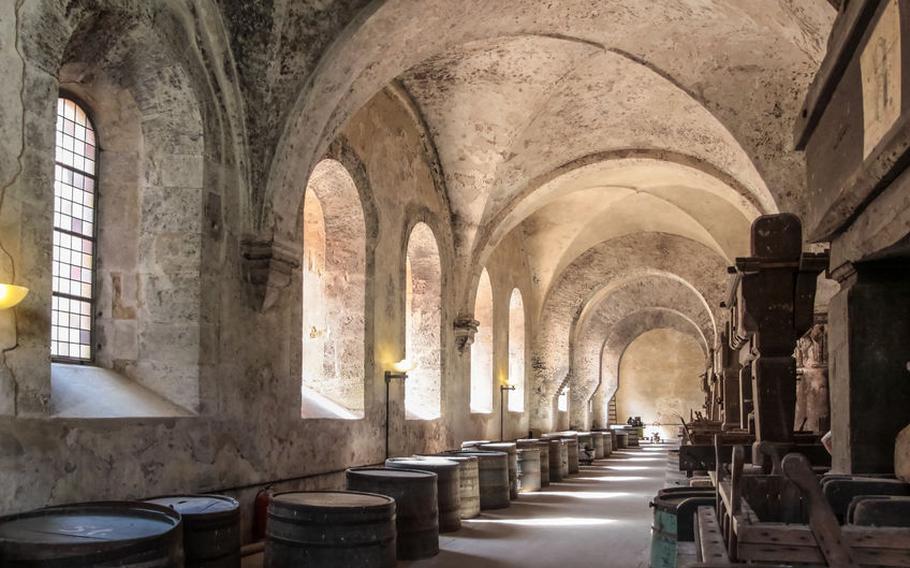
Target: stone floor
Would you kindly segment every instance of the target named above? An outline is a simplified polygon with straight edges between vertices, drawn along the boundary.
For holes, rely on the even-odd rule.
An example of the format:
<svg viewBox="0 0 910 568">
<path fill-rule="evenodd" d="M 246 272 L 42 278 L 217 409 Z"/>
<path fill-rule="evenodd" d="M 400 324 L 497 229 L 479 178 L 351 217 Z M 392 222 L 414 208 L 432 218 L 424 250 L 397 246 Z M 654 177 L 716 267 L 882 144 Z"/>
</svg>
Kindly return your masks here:
<svg viewBox="0 0 910 568">
<path fill-rule="evenodd" d="M 463 528 L 457 532 L 440 535 L 440 555 L 430 559 L 398 563 L 399 567 L 426 568 L 565 568 L 598 567 L 634 568 L 649 566 L 651 508 L 648 502 L 665 483 L 668 445 L 647 445 L 640 448 L 616 451 L 607 459 L 598 460 L 591 466 L 583 466 L 581 472 L 564 482 L 552 484 L 540 492 L 523 495 L 506 510 L 484 512 L 480 517 L 463 522 Z"/>
</svg>

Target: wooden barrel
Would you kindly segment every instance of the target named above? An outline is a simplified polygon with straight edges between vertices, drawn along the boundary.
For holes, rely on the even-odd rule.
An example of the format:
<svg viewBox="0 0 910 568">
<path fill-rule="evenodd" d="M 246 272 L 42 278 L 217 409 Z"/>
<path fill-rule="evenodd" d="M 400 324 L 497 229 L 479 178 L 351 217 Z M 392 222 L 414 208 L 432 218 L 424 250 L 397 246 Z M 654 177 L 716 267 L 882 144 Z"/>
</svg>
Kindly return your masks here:
<svg viewBox="0 0 910 568">
<path fill-rule="evenodd" d="M 604 432 L 596 431 L 591 433 L 593 443 L 594 447 L 595 459 L 600 459 L 605 457 L 604 436 Z"/>
<path fill-rule="evenodd" d="M 0 563 L 4 568 L 61 567 L 104 567 L 179 568 L 184 566 L 182 544 L 182 522 L 179 513 L 167 507 L 143 502 L 97 502 L 46 508 L 0 518 Z"/>
<path fill-rule="evenodd" d="M 477 456 L 468 455 L 451 454 L 435 454 L 436 457 L 443 457 L 456 462 L 459 466 L 459 515 L 461 519 L 470 519 L 479 515 L 481 510 L 480 497 L 479 460 Z"/>
<path fill-rule="evenodd" d="M 539 491 L 541 487 L 541 451 L 535 448 L 533 449 L 517 449 L 517 456 L 519 493 L 527 493 Z"/>
<path fill-rule="evenodd" d="M 435 556 L 439 550 L 439 538 L 438 507 L 436 474 L 425 470 L 395 469 L 376 467 L 363 467 L 346 470 L 346 489 L 391 496 L 396 502 L 397 556 L 399 560 L 414 560 Z"/>
<path fill-rule="evenodd" d="M 237 501 L 227 496 L 210 495 L 163 496 L 146 502 L 170 508 L 178 512 L 183 520 L 183 547 L 186 568 L 240 568 L 241 561 L 240 507 Z"/>
<path fill-rule="evenodd" d="M 714 500 L 713 493 L 685 488 L 672 488 L 674 491 L 661 490 L 652 502 L 653 515 L 650 568 L 675 568 L 677 564 L 677 541 L 679 536 L 685 536 L 686 540 L 691 540 L 692 535 L 678 535 L 678 521 L 679 515 L 686 515 L 690 517 L 695 513 L 697 506 L 705 506 L 713 504 Z M 688 491 L 675 491 L 678 489 Z"/>
<path fill-rule="evenodd" d="M 627 432 L 623 431 L 615 431 L 616 439 L 616 449 L 623 449 L 628 448 L 628 439 L 629 437 Z"/>
<path fill-rule="evenodd" d="M 502 509 L 510 506 L 510 487 L 508 469 L 509 457 L 507 453 L 481 450 L 462 450 L 444 453 L 446 454 L 474 456 L 478 458 L 478 466 L 480 497 L 480 510 Z"/>
<path fill-rule="evenodd" d="M 269 504 L 264 568 L 281 568 L 293 566 L 355 566 L 365 568 L 385 568 L 396 566 L 396 504 L 394 499 L 385 495 L 356 492 L 325 491 L 280 493 L 272 496 Z"/>
<path fill-rule="evenodd" d="M 562 481 L 568 472 L 567 456 L 565 444 L 561 438 L 546 438 L 549 445 L 549 476 L 551 482 L 558 482 Z"/>
<path fill-rule="evenodd" d="M 510 496 L 511 499 L 517 499 L 518 495 L 518 475 L 517 452 L 517 445 L 512 442 L 497 442 L 495 443 L 483 444 L 479 446 L 480 449 L 503 452 L 508 455 L 508 468 Z"/>
<path fill-rule="evenodd" d="M 603 431 L 604 437 L 604 457 L 610 457 L 612 453 L 614 446 L 613 440 L 614 440 L 612 432 L 609 430 Z"/>
<path fill-rule="evenodd" d="M 541 486 L 544 487 L 548 486 L 550 482 L 550 443 L 548 440 L 534 438 L 530 439 L 521 439 L 516 441 L 519 449 L 538 449 L 540 452 Z"/>
<path fill-rule="evenodd" d="M 414 457 L 399 457 L 387 459 L 385 463 L 386 468 L 420 470 L 434 472 L 437 476 L 437 490 L 439 525 L 440 532 L 452 532 L 461 529 L 460 508 L 460 481 L 459 466 L 457 462 L 439 457 L 428 457 L 416 456 Z"/>
</svg>

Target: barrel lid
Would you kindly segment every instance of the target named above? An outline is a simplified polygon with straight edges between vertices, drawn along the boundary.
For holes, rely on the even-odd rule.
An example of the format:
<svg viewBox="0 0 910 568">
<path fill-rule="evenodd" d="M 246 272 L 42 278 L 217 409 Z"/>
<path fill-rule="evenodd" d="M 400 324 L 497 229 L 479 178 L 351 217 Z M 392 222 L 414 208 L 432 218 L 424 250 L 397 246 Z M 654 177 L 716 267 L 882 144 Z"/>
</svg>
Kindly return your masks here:
<svg viewBox="0 0 910 568">
<path fill-rule="evenodd" d="M 697 497 L 708 498 L 713 497 L 713 494 L 702 492 L 683 492 L 681 493 L 673 493 L 656 496 L 653 501 L 654 507 L 660 510 L 670 512 L 675 512 L 682 501 L 690 498 Z"/>
<path fill-rule="evenodd" d="M 489 448 L 497 450 L 503 450 L 507 452 L 514 452 L 517 448 L 517 444 L 513 442 L 498 442 L 494 443 L 483 444 L 481 447 L 485 449 Z"/>
<path fill-rule="evenodd" d="M 423 470 L 404 468 L 367 467 L 365 468 L 349 468 L 346 472 L 350 475 L 355 475 L 368 477 L 385 478 L 418 479 L 416 478 L 436 477 L 436 474 L 429 471 Z"/>
<path fill-rule="evenodd" d="M 459 467 L 457 462 L 440 457 L 431 457 L 418 456 L 414 457 L 402 457 L 390 458 L 386 460 L 386 467 L 392 467 L 396 469 L 404 468 L 417 469 L 427 468 L 442 469 L 450 469 Z"/>
<path fill-rule="evenodd" d="M 315 491 L 313 492 L 293 492 L 281 493 L 273 495 L 271 500 L 275 502 L 317 508 L 335 509 L 342 508 L 382 507 L 394 502 L 392 498 L 387 496 L 373 493 L 346 491 Z"/>
<path fill-rule="evenodd" d="M 441 455 L 418 455 L 418 457 L 436 457 L 441 458 L 447 460 L 458 462 L 473 462 L 479 459 L 476 455 L 472 455 L 468 453 L 449 453 Z"/>
<path fill-rule="evenodd" d="M 461 445 L 462 445 L 462 447 L 478 445 L 484 444 L 488 444 L 492 442 L 491 440 L 475 440 L 471 441 L 463 441 Z"/>
<path fill-rule="evenodd" d="M 234 499 L 226 496 L 216 495 L 181 495 L 176 496 L 166 496 L 147 500 L 147 502 L 171 508 L 184 516 L 204 516 L 221 513 L 231 513 L 239 510 L 239 503 Z"/>
<path fill-rule="evenodd" d="M 542 441 L 544 441 L 538 438 L 530 438 L 526 439 L 520 439 L 516 440 L 516 443 L 538 443 Z"/>
<path fill-rule="evenodd" d="M 508 457 L 508 453 L 499 451 L 492 450 L 472 449 L 466 449 L 464 450 L 459 450 L 453 453 L 464 455 L 476 456 L 480 459 L 485 458 L 504 457 Z"/>
<path fill-rule="evenodd" d="M 45 508 L 0 519 L 0 541 L 14 542 L 19 544 L 32 543 L 36 545 L 62 545 L 95 547 L 100 542 L 137 541 L 162 536 L 180 525 L 180 515 L 167 508 L 153 504 L 138 502 L 98 502 Z"/>
<path fill-rule="evenodd" d="M 520 454 L 522 454 L 532 452 L 539 454 L 540 450 L 539 449 L 529 448 L 521 448 L 516 451 Z"/>
</svg>

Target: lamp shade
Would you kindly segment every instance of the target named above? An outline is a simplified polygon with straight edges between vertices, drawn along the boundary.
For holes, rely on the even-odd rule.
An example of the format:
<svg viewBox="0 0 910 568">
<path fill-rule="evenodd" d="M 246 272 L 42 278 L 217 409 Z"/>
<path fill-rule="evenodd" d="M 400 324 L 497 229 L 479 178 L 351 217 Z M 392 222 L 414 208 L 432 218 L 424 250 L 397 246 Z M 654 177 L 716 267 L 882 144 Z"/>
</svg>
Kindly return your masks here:
<svg viewBox="0 0 910 568">
<path fill-rule="evenodd" d="M 393 371 L 400 373 L 406 373 L 412 370 L 414 366 L 409 360 L 405 359 L 397 362 L 392 365 Z"/>
<path fill-rule="evenodd" d="M 27 295 L 29 291 L 27 288 L 9 284 L 0 284 L 0 310 L 3 310 L 12 308 L 19 304 Z"/>
</svg>

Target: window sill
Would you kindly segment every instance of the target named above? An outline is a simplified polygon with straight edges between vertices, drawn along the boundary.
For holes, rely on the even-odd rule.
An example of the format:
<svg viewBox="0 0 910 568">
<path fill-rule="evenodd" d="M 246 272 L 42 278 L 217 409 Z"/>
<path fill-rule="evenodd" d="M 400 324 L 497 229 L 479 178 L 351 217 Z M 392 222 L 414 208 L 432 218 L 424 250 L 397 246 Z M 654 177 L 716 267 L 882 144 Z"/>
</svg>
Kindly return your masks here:
<svg viewBox="0 0 910 568">
<path fill-rule="evenodd" d="M 302 399 L 301 418 L 304 420 L 332 420 L 351 421 L 362 420 L 365 413 L 361 410 L 357 411 L 349 409 L 339 404 L 327 397 L 311 389 L 304 387 L 302 391 Z"/>
<path fill-rule="evenodd" d="M 60 418 L 113 418 L 192 417 L 193 413 L 161 396 L 153 391 L 110 370 L 92 366 L 60 363 L 51 363 L 51 383 L 53 416 Z"/>
</svg>

